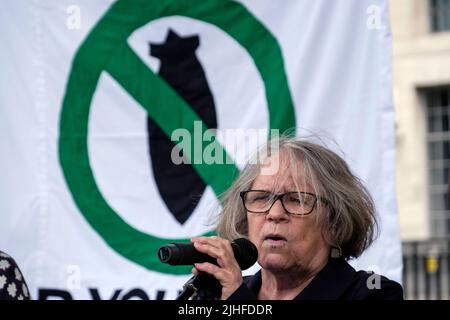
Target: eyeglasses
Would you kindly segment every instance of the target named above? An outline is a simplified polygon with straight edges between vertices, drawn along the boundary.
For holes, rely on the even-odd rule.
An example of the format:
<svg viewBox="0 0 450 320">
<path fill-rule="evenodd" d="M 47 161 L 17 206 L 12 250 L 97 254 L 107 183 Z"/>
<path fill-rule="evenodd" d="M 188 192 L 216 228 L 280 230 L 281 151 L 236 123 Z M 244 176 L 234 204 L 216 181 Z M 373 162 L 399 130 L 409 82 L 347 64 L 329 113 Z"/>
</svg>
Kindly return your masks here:
<svg viewBox="0 0 450 320">
<path fill-rule="evenodd" d="M 288 214 L 300 216 L 310 214 L 314 209 L 318 201 L 326 204 L 327 200 L 314 194 L 306 192 L 290 192 L 279 194 L 274 194 L 270 192 L 262 190 L 249 190 L 247 191 L 239 192 L 245 208 L 248 212 L 257 213 L 268 213 L 279 198 L 284 209 Z"/>
</svg>

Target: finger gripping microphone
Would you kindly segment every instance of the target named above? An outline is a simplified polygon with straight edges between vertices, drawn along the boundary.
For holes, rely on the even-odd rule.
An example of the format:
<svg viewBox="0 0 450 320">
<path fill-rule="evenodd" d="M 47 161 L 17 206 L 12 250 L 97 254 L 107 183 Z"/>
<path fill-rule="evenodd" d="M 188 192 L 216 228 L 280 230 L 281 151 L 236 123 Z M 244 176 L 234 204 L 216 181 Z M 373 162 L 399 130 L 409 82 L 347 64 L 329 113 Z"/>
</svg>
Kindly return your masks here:
<svg viewBox="0 0 450 320">
<path fill-rule="evenodd" d="M 206 254 L 197 251 L 192 243 L 170 243 L 159 248 L 158 252 L 158 256 L 161 262 L 173 265 L 192 265 L 195 263 L 209 262 L 217 265 L 216 259 Z M 244 270 L 252 266 L 257 260 L 258 254 L 256 246 L 251 242 L 243 237 L 232 241 L 231 244 L 235 258 L 241 269 Z"/>
</svg>

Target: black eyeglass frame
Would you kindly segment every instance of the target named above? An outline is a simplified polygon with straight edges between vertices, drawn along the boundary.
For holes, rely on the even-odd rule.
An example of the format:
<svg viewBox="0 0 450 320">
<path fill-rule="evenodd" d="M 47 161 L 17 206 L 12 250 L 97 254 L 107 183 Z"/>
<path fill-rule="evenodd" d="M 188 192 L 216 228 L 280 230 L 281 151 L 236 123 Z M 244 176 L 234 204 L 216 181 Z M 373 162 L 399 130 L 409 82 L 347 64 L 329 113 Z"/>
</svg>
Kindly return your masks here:
<svg viewBox="0 0 450 320">
<path fill-rule="evenodd" d="M 245 209 L 249 212 L 259 214 L 267 214 L 271 209 L 276 201 L 280 199 L 283 209 L 290 215 L 297 216 L 301 216 L 308 215 L 314 210 L 318 202 L 325 204 L 329 203 L 327 199 L 312 193 L 306 192 L 297 192 L 293 191 L 289 192 L 276 194 L 271 194 L 274 196 L 272 203 L 268 209 L 264 211 L 253 211 L 248 209 L 245 204 L 245 195 L 250 192 L 256 191 L 261 192 L 271 193 L 266 190 L 247 190 L 245 191 L 241 191 L 239 194 L 242 200 L 243 205 Z M 294 194 L 306 194 L 314 197 L 314 203 L 312 206 L 310 211 L 305 213 L 293 213 L 286 209 L 283 198 L 284 196 L 290 194 Z"/>
</svg>

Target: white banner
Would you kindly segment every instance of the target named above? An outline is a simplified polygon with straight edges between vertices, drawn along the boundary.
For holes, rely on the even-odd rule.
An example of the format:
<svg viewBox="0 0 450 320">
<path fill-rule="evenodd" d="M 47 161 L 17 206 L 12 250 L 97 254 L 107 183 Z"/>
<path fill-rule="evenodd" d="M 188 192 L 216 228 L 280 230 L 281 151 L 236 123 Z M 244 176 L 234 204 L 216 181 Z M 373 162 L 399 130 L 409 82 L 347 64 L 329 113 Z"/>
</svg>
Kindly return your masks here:
<svg viewBox="0 0 450 320">
<path fill-rule="evenodd" d="M 176 240 L 182 240 L 211 231 L 211 217 L 221 208 L 216 196 L 231 183 L 233 170 L 241 168 L 248 153 L 242 133 L 231 139 L 226 133 L 253 132 L 266 137 L 270 129 L 296 128 L 296 135 L 317 134 L 347 160 L 352 169 L 367 185 L 376 203 L 381 232 L 377 240 L 353 265 L 358 269 L 370 269 L 401 282 L 401 253 L 394 184 L 394 121 L 391 91 L 391 39 L 386 0 L 309 1 L 305 0 L 232 2 L 215 0 L 202 1 L 195 5 L 186 1 L 21 0 L 4 2 L 0 15 L 0 32 L 3 45 L 0 51 L 0 212 L 0 249 L 12 255 L 20 265 L 34 298 L 113 299 L 173 299 L 189 276 L 189 268 L 176 268 L 161 264 L 156 258 L 156 250 L 161 244 Z M 179 167 L 169 163 L 167 134 L 180 127 L 192 133 L 196 123 L 222 132 L 215 144 L 226 151 L 233 163 L 224 165 L 203 163 Z"/>
</svg>

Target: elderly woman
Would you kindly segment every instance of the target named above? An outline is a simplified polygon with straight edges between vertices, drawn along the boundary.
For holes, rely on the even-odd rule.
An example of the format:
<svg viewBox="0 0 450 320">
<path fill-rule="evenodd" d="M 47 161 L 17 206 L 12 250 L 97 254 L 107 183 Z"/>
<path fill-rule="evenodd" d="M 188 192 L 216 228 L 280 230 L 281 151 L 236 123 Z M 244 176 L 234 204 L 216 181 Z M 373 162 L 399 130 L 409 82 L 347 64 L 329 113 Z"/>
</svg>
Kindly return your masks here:
<svg viewBox="0 0 450 320">
<path fill-rule="evenodd" d="M 279 148 L 270 151 L 260 164 L 247 165 L 233 185 L 226 193 L 223 200 L 224 208 L 219 218 L 218 237 L 200 237 L 192 239 L 195 249 L 217 259 L 217 265 L 209 263 L 197 263 L 193 269 L 194 274 L 201 272 L 212 274 L 222 285 L 222 299 L 254 299 L 275 300 L 340 299 L 350 300 L 375 299 L 403 299 L 402 286 L 382 276 L 361 271 L 357 272 L 345 261 L 359 256 L 373 241 L 376 223 L 374 204 L 367 190 L 351 172 L 343 159 L 333 152 L 317 144 L 290 138 L 280 138 L 275 144 Z M 258 262 L 262 269 L 254 275 L 243 278 L 239 266 L 236 261 L 229 240 L 245 237 L 255 244 L 258 250 Z M 372 287 L 376 276 L 380 285 Z"/>
</svg>

